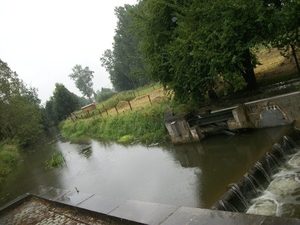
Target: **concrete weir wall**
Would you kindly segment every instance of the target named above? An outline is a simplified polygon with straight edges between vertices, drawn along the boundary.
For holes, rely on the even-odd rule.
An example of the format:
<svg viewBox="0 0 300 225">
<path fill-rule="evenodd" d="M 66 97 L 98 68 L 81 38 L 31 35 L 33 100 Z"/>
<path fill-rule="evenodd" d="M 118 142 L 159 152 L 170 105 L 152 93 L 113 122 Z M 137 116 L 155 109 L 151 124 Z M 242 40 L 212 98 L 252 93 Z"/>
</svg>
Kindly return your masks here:
<svg viewBox="0 0 300 225">
<path fill-rule="evenodd" d="M 296 127 L 300 127 L 300 92 L 293 92 L 293 93 L 282 95 L 250 102 L 238 104 L 229 108 L 203 113 L 205 114 L 198 114 L 194 112 L 185 115 L 173 116 L 171 112 L 166 112 L 164 120 L 167 129 L 174 144 L 197 142 L 202 140 L 208 134 L 219 132 L 224 132 L 231 133 L 241 129 L 255 128 L 254 129 L 289 125 L 292 124 Z"/>
<path fill-rule="evenodd" d="M 288 159 L 287 155 L 291 155 L 295 153 L 295 147 L 299 147 L 297 146 L 296 141 L 300 140 L 300 131 L 291 127 L 290 127 L 281 139 L 276 142 L 263 156 L 259 161 L 254 164 L 246 174 L 238 180 L 235 184 L 231 184 L 230 189 L 221 197 L 219 201 L 215 203 L 212 209 L 217 210 L 240 212 L 245 213 L 251 203 L 251 200 L 259 196 L 260 194 L 259 190 L 265 190 L 271 182 L 271 177 L 279 171 L 280 166 L 284 164 Z"/>
<path fill-rule="evenodd" d="M 60 221 L 55 219 L 60 212 L 56 210 L 52 210 L 53 214 L 49 217 L 39 209 L 27 207 L 25 204 L 35 199 L 46 201 L 48 207 L 64 207 L 67 215 L 71 218 L 68 210 L 74 211 L 78 214 L 87 215 L 91 218 L 88 223 L 83 223 L 77 219 L 74 224 L 100 224 L 93 222 L 100 218 L 103 222 L 102 224 L 142 224 L 165 225 L 176 225 L 180 224 L 193 225 L 218 225 L 223 224 L 234 225 L 238 225 L 242 224 L 247 225 L 259 224 L 270 225 L 279 225 L 284 224 L 295 225 L 300 223 L 300 220 L 296 218 L 278 218 L 269 216 L 245 214 L 241 213 L 195 208 L 155 203 L 109 197 L 77 192 L 68 190 L 64 190 L 51 187 L 44 187 L 40 186 L 35 189 L 0 208 L 0 224 L 64 224 Z M 31 223 L 23 223 L 28 220 L 29 219 Z"/>
</svg>

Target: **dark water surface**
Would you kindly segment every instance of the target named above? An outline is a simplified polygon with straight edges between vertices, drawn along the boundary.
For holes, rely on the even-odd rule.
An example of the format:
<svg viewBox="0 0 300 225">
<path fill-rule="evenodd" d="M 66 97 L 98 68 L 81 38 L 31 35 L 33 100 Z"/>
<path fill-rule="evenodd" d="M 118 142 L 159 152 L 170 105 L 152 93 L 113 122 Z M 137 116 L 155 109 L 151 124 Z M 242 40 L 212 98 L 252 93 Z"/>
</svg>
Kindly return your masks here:
<svg viewBox="0 0 300 225">
<path fill-rule="evenodd" d="M 35 188 L 40 185 L 72 190 L 76 188 L 81 192 L 114 197 L 192 207 L 209 208 L 227 191 L 228 184 L 236 182 L 250 167 L 257 160 L 268 150 L 287 129 L 283 127 L 253 131 L 234 136 L 219 135 L 210 137 L 200 143 L 163 147 L 159 146 L 151 147 L 145 147 L 140 145 L 124 146 L 114 143 L 106 144 L 93 140 L 88 144 L 81 145 L 57 140 L 54 144 L 57 150 L 63 153 L 66 163 L 63 167 L 56 169 L 46 169 L 45 161 L 51 159 L 51 145 L 47 144 L 40 146 L 33 150 L 23 154 L 23 161 L 17 170 L 13 172 L 0 191 L 0 206 L 5 203 Z"/>
</svg>

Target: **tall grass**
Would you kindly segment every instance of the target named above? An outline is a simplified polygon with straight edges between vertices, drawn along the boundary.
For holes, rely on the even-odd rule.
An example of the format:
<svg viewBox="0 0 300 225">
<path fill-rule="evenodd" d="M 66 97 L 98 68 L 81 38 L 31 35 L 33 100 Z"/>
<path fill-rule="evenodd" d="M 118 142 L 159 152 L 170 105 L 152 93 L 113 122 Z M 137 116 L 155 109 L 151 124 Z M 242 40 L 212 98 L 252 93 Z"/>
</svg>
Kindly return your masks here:
<svg viewBox="0 0 300 225">
<path fill-rule="evenodd" d="M 129 142 L 136 140 L 144 144 L 148 144 L 162 142 L 168 140 L 169 136 L 166 130 L 163 120 L 163 116 L 166 108 L 166 104 L 160 104 L 147 107 L 141 110 L 132 111 L 125 114 L 119 114 L 111 116 L 97 116 L 83 120 L 79 120 L 75 122 L 68 120 L 62 122 L 60 126 L 62 135 L 73 140 L 84 136 L 88 137 L 106 139 L 113 140 L 111 141 Z"/>
<path fill-rule="evenodd" d="M 20 155 L 18 151 L 18 146 L 14 144 L 6 143 L 0 143 L 0 185 L 3 183 L 9 173 L 17 166 L 20 159 Z"/>
</svg>

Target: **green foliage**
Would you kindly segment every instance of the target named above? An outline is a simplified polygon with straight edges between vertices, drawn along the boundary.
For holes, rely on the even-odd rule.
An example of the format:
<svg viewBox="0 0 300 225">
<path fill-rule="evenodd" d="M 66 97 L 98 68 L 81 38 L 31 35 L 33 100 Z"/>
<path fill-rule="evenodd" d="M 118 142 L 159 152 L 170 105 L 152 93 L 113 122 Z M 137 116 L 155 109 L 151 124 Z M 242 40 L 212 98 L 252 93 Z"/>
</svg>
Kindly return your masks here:
<svg viewBox="0 0 300 225">
<path fill-rule="evenodd" d="M 225 89 L 230 88 L 235 91 L 245 88 L 255 88 L 257 84 L 253 68 L 257 62 L 255 55 L 250 51 L 255 45 L 267 43 L 271 38 L 274 26 L 270 18 L 273 12 L 270 4 L 263 1 L 229 0 L 231 1 L 219 0 L 213 2 L 206 0 L 197 1 L 191 0 L 187 1 L 181 0 L 148 0 L 140 2 L 134 6 L 127 5 L 114 9 L 119 21 L 117 26 L 113 50 L 106 50 L 101 60 L 103 65 L 110 74 L 113 85 L 119 90 L 132 89 L 142 77 L 150 77 L 154 80 L 159 80 L 166 89 L 174 91 L 175 99 L 185 103 L 191 102 L 198 103 L 205 100 L 221 83 Z M 121 85 L 134 85 L 126 87 Z"/>
<path fill-rule="evenodd" d="M 16 144 L 6 143 L 2 143 L 4 142 L 0 143 L 0 186 L 10 172 L 17 166 L 20 159 L 20 155 L 18 151 L 18 148 Z"/>
<path fill-rule="evenodd" d="M 13 139 L 18 140 L 20 145 L 27 145 L 32 143 L 36 141 L 38 137 L 42 130 L 42 124 L 41 126 L 42 118 L 41 111 L 39 105 L 40 101 L 37 97 L 36 89 L 34 88 L 28 87 L 18 78 L 17 74 L 10 69 L 7 64 L 0 60 L 0 137 L 3 139 Z"/>
<path fill-rule="evenodd" d="M 45 108 L 45 110 L 46 112 L 44 117 L 49 120 L 47 125 L 49 126 L 47 127 L 51 127 L 57 124 L 58 124 L 57 114 L 54 107 L 54 100 L 53 96 L 49 99 L 51 100 L 46 101 Z"/>
<path fill-rule="evenodd" d="M 204 101 L 205 97 L 221 84 L 226 88 L 231 88 L 235 91 L 245 88 L 255 88 L 257 84 L 253 68 L 255 67 L 257 62 L 256 57 L 250 50 L 258 44 L 267 44 L 274 34 L 275 20 L 273 3 L 263 1 L 231 0 L 220 0 L 214 1 L 202 0 L 198 1 L 192 0 L 186 1 L 170 0 L 148 0 L 139 2 L 137 12 L 134 16 L 134 22 L 136 30 L 140 38 L 140 49 L 143 54 L 143 58 L 147 59 L 148 71 L 152 77 L 157 79 L 167 88 L 174 91 L 176 99 L 184 103 Z M 275 6 L 281 5 L 276 2 Z"/>
<path fill-rule="evenodd" d="M 9 121 L 9 125 L 14 136 L 14 138 L 18 140 L 20 144 L 24 146 L 32 143 L 36 141 L 40 135 L 42 131 L 41 116 L 41 112 L 40 108 L 36 104 L 29 102 L 29 100 L 21 96 L 16 96 L 11 98 L 10 105 L 5 109 L 10 113 L 6 115 L 7 121 Z"/>
<path fill-rule="evenodd" d="M 52 155 L 51 159 L 46 161 L 45 163 L 47 168 L 56 168 L 62 166 L 65 162 L 64 156 L 63 156 L 62 152 L 54 150 L 52 150 Z"/>
<path fill-rule="evenodd" d="M 149 81 L 142 56 L 139 50 L 139 39 L 133 31 L 133 21 L 132 12 L 137 11 L 136 6 L 126 5 L 123 7 L 115 7 L 115 14 L 118 19 L 116 33 L 114 37 L 113 50 L 106 50 L 100 59 L 102 63 L 102 66 L 106 68 L 110 75 L 110 79 L 114 87 L 117 91 L 121 91 L 133 89 L 143 85 L 147 84 Z"/>
<path fill-rule="evenodd" d="M 56 117 L 57 121 L 61 121 L 71 114 L 73 112 L 78 109 L 79 105 L 78 97 L 77 96 L 66 89 L 64 85 L 56 83 L 55 85 L 55 89 L 53 93 L 53 99 L 49 101 L 54 101 L 50 104 L 50 108 L 52 104 L 52 115 Z M 47 103 L 46 106 L 47 108 Z"/>
<path fill-rule="evenodd" d="M 284 53 L 288 54 L 289 46 L 293 45 L 300 48 L 300 38 L 299 29 L 300 19 L 299 15 L 300 9 L 300 1 L 295 1 L 283 0 L 282 3 L 284 4 L 280 4 L 275 7 L 273 7 L 274 15 L 272 18 L 274 26 L 274 32 L 273 37 L 272 44 L 280 49 L 282 49 Z"/>
<path fill-rule="evenodd" d="M 119 102 L 122 101 L 130 101 L 134 99 L 135 97 L 135 93 L 132 91 L 124 91 L 122 92 L 117 93 L 119 94 L 114 93 L 114 95 L 106 100 L 100 103 L 102 104 L 97 107 L 103 112 L 104 110 L 105 109 L 100 106 L 104 106 L 106 109 L 110 109 L 116 107 Z"/>
<path fill-rule="evenodd" d="M 97 95 L 97 102 L 102 102 L 107 100 L 117 94 L 114 92 L 103 92 L 105 93 L 101 93 Z"/>
<path fill-rule="evenodd" d="M 83 69 L 82 66 L 77 64 L 72 69 L 73 73 L 68 76 L 75 81 L 75 84 L 77 88 L 81 91 L 83 95 L 89 98 L 91 102 L 91 98 L 94 93 L 93 86 L 93 81 L 92 83 L 93 75 L 94 71 L 90 71 L 88 66 Z"/>
<path fill-rule="evenodd" d="M 300 2 L 298 1 L 283 0 L 281 4 L 276 5 L 274 10 L 275 12 L 272 18 L 274 26 L 273 31 L 272 44 L 276 47 L 281 50 L 282 55 L 286 57 L 291 57 L 291 51 L 297 66 L 298 72 L 300 75 L 300 68 L 296 52 L 300 50 L 300 34 L 299 30 L 300 22 Z"/>
<path fill-rule="evenodd" d="M 81 136 L 86 136 L 94 138 L 114 140 L 115 141 L 125 139 L 129 139 L 126 137 L 131 137 L 138 140 L 142 143 L 151 143 L 162 142 L 169 138 L 164 125 L 163 120 L 163 116 L 165 111 L 166 105 L 156 105 L 137 111 L 133 111 L 129 113 L 124 114 L 120 114 L 113 116 L 95 117 L 83 120 L 79 120 L 75 122 L 69 121 L 63 121 L 60 126 L 62 135 L 71 139 L 75 139 Z M 153 134 L 151 135 L 145 135 L 147 134 Z"/>
</svg>

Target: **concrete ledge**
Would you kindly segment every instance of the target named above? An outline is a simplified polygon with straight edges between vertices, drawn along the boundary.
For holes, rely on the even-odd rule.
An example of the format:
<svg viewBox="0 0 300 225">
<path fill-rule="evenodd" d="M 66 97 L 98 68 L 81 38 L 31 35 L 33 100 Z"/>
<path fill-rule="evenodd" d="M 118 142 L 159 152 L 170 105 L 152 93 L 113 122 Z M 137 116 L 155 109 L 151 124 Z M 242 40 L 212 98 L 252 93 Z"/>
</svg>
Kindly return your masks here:
<svg viewBox="0 0 300 225">
<path fill-rule="evenodd" d="M 206 224 L 213 225 L 236 225 L 240 224 L 247 225 L 261 224 L 268 225 L 280 225 L 284 224 L 295 225 L 300 223 L 300 219 L 282 218 L 257 215 L 237 213 L 220 211 L 216 211 L 204 209 L 184 207 L 180 207 L 177 211 L 172 214 L 169 218 L 162 223 L 162 225 L 175 225 L 179 224 L 192 225 L 208 225 Z"/>
<path fill-rule="evenodd" d="M 146 202 L 113 198 L 114 197 L 97 196 L 92 194 L 82 193 L 74 191 L 63 190 L 55 188 L 45 187 L 40 186 L 27 194 L 24 195 L 7 204 L 0 208 L 0 215 L 9 210 L 16 208 L 33 197 L 44 200 L 53 204 L 66 206 L 76 210 L 79 213 L 91 213 L 91 215 L 112 219 L 117 223 L 142 224 L 152 224 L 156 225 L 161 224 L 165 225 L 174 224 L 186 224 L 190 225 L 197 224 L 210 224 L 215 225 L 224 224 L 237 225 L 244 224 L 248 225 L 257 224 L 271 225 L 288 224 L 292 225 L 300 224 L 300 219 L 294 218 L 282 218 L 247 214 L 196 208 L 184 207 L 170 205 Z"/>
<path fill-rule="evenodd" d="M 4 205 L 0 207 L 0 216 L 4 213 L 15 208 L 16 208 L 25 202 L 31 199 L 33 197 L 30 194 L 26 193 L 26 194 L 20 196 Z"/>
</svg>

